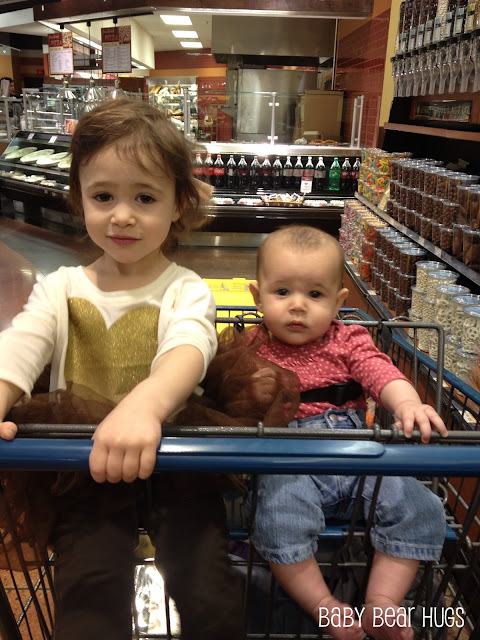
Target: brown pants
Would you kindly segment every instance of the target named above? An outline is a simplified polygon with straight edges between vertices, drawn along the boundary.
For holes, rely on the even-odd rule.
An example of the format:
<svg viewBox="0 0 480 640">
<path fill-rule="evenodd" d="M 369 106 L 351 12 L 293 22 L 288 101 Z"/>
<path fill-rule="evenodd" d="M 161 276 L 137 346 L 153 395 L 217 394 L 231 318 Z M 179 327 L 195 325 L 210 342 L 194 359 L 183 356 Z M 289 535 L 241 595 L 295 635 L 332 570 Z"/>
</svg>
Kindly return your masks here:
<svg viewBox="0 0 480 640">
<path fill-rule="evenodd" d="M 55 565 L 55 587 L 56 593 L 55 640 L 83 640 L 91 638 L 106 640 L 132 640 L 131 610 L 133 599 L 134 548 L 138 529 L 138 488 L 144 483 L 124 484 L 95 484 L 87 474 L 80 486 L 57 498 L 57 519 L 51 542 L 57 554 Z M 223 500 L 217 491 L 203 493 L 193 490 L 176 492 L 170 476 L 160 475 L 153 478 L 153 497 L 146 527 L 156 548 L 156 563 L 163 576 L 168 593 L 175 601 L 180 617 L 183 640 L 240 640 L 243 636 L 242 591 L 241 584 L 231 571 L 227 555 L 227 535 Z M 156 496 L 155 484 L 163 486 Z M 170 481 L 172 491 L 164 491 Z"/>
</svg>

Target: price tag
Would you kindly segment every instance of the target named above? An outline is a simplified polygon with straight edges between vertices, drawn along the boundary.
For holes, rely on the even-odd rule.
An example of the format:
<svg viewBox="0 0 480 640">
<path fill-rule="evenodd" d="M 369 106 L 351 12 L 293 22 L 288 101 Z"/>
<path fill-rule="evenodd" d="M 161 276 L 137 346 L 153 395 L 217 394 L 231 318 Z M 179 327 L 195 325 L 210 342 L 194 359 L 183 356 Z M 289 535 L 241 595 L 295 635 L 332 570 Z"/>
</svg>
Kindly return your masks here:
<svg viewBox="0 0 480 640">
<path fill-rule="evenodd" d="M 49 144 L 52 144 L 56 142 L 58 137 L 58 135 L 53 135 L 48 141 Z"/>
<path fill-rule="evenodd" d="M 313 192 L 312 191 L 313 180 L 310 176 L 306 178 L 302 178 L 300 188 L 301 193 L 305 194 Z"/>
</svg>

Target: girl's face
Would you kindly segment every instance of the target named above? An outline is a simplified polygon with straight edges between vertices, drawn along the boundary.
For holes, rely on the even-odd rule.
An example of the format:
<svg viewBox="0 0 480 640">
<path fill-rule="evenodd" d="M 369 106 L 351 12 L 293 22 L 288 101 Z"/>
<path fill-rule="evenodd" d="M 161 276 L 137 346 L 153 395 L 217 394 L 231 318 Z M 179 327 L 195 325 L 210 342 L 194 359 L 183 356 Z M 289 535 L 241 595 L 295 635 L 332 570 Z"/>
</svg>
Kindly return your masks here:
<svg viewBox="0 0 480 640">
<path fill-rule="evenodd" d="M 119 156 L 113 146 L 97 153 L 86 163 L 80 167 L 79 176 L 86 228 L 90 237 L 104 252 L 105 257 L 109 263 L 125 271 L 142 268 L 156 268 L 159 259 L 165 260 L 160 250 L 169 233 L 172 222 L 178 220 L 180 216 L 175 199 L 175 186 L 174 179 L 168 176 L 148 158 L 144 159 L 143 166 L 130 162 Z"/>
<path fill-rule="evenodd" d="M 346 298 L 348 289 L 339 289 L 338 263 L 333 248 L 327 247 L 317 250 L 301 251 L 284 246 L 275 241 L 266 247 L 259 283 L 251 283 L 251 291 L 258 309 L 263 313 L 266 326 L 274 337 L 290 345 L 301 345 L 322 339 Z"/>
</svg>

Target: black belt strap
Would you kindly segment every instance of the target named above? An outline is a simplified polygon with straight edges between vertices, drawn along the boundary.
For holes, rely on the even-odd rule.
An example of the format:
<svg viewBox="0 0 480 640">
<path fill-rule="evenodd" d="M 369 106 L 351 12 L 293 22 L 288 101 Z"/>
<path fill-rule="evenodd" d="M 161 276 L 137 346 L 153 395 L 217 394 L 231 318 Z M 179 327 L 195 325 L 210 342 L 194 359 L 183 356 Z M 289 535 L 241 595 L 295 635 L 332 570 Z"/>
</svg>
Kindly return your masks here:
<svg viewBox="0 0 480 640">
<path fill-rule="evenodd" d="M 326 387 L 313 389 L 301 392 L 300 396 L 300 400 L 302 403 L 327 402 L 336 406 L 341 406 L 349 401 L 356 400 L 363 392 L 363 388 L 359 383 L 352 380 L 346 383 L 333 384 Z"/>
</svg>

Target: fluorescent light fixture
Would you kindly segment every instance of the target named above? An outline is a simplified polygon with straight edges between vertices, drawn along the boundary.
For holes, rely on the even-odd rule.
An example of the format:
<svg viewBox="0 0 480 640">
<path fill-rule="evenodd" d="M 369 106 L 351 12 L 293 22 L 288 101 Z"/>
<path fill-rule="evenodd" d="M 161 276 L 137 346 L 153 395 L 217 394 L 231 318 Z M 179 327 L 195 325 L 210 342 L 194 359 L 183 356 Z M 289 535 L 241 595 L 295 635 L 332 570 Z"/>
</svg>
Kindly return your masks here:
<svg viewBox="0 0 480 640">
<path fill-rule="evenodd" d="M 198 34 L 196 31 L 192 30 L 172 30 L 173 35 L 177 38 L 198 38 Z"/>
<path fill-rule="evenodd" d="M 182 41 L 181 40 L 180 45 L 185 48 L 203 48 L 203 44 L 201 42 L 197 41 Z"/>
<path fill-rule="evenodd" d="M 189 16 L 167 15 L 159 15 L 165 24 L 172 25 L 193 25 Z"/>
</svg>

